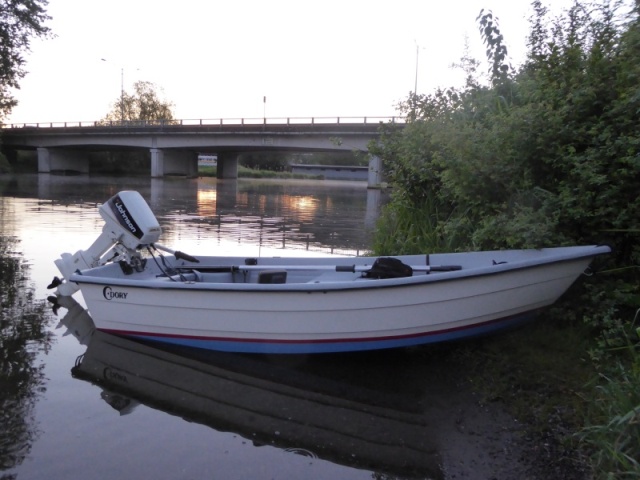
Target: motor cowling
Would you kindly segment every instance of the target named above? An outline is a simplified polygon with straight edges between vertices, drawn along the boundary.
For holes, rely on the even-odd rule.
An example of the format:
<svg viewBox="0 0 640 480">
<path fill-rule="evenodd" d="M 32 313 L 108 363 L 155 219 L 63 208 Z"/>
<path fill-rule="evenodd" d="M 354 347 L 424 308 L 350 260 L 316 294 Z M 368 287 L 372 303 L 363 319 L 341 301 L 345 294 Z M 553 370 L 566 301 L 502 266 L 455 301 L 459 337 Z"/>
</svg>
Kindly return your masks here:
<svg viewBox="0 0 640 480">
<path fill-rule="evenodd" d="M 126 248 L 134 250 L 140 246 L 152 244 L 158 241 L 162 232 L 161 227 L 150 208 L 138 191 L 122 191 L 112 197 L 99 208 L 100 214 L 105 221 L 105 227 L 110 230 L 114 238 Z"/>
</svg>

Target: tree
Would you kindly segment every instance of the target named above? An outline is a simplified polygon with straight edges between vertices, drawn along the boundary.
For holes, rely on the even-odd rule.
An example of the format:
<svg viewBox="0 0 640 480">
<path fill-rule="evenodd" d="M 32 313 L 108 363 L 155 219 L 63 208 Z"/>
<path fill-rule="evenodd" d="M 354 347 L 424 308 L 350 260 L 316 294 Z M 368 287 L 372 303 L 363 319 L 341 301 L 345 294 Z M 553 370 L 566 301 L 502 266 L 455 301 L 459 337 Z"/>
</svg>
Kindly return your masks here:
<svg viewBox="0 0 640 480">
<path fill-rule="evenodd" d="M 107 115 L 104 120 L 108 122 L 119 121 L 125 121 L 129 122 L 134 121 L 170 121 L 174 119 L 172 110 L 174 106 L 172 103 L 161 99 L 158 94 L 157 88 L 153 83 L 146 81 L 139 81 L 134 84 L 134 94 L 123 91 L 120 97 L 113 105 L 112 109 Z"/>
<path fill-rule="evenodd" d="M 535 1 L 527 62 L 517 70 L 503 69 L 504 59 L 489 47 L 487 53 L 493 77 L 488 88 L 471 81 L 462 89 L 451 89 L 405 100 L 404 112 L 414 112 L 403 131 L 385 135 L 371 150 L 381 158 L 393 190 L 391 206 L 383 213 L 375 250 L 382 255 L 430 251 L 534 247 L 607 242 L 615 248 L 610 261 L 623 272 L 607 284 L 600 277 L 598 287 L 609 294 L 594 307 L 590 316 L 595 319 L 608 307 L 610 312 L 599 319 L 632 318 L 640 303 L 636 293 L 640 275 L 640 198 L 637 193 L 640 176 L 640 130 L 637 119 L 640 103 L 637 80 L 640 76 L 640 6 L 626 14 L 614 0 L 600 0 L 596 4 L 577 3 L 562 16 L 549 20 L 541 3 Z M 500 39 L 500 33 L 489 17 L 479 17 L 484 33 Z M 417 226 L 432 222 L 422 231 Z"/>
<path fill-rule="evenodd" d="M 489 10 L 486 14 L 483 8 L 476 20 L 478 21 L 480 33 L 486 48 L 486 55 L 491 64 L 491 77 L 494 84 L 503 81 L 509 73 L 510 66 L 507 62 L 507 49 L 503 42 L 504 39 L 498 27 L 498 18 Z"/>
<path fill-rule="evenodd" d="M 637 87 L 640 20 L 637 9 L 621 22 L 612 0 L 603 0 L 589 9 L 577 2 L 565 15 L 549 22 L 545 17 L 546 10 L 536 2 L 527 62 L 517 72 L 506 68 L 500 45 L 501 34 L 488 15 L 478 17 L 482 34 L 493 36 L 484 40 L 493 77 L 489 88 L 470 82 L 462 89 L 441 91 L 404 102 L 404 112 L 415 111 L 416 118 L 396 137 L 383 137 L 377 149 L 394 189 L 394 199 L 410 206 L 424 218 L 423 199 L 437 207 L 437 225 L 446 240 L 465 232 L 467 239 L 456 248 L 512 248 L 592 242 L 597 242 L 614 232 L 629 232 L 613 239 L 621 262 L 634 265 L 640 261 L 640 245 L 637 236 L 640 201 L 635 190 L 640 177 L 638 111 L 640 102 Z M 452 247 L 448 244 L 424 246 L 427 250 Z M 397 232 L 401 240 L 408 237 L 402 232 Z"/>
<path fill-rule="evenodd" d="M 46 13 L 45 8 L 48 4 L 48 0 L 0 0 L 0 119 L 8 115 L 18 102 L 11 93 L 11 89 L 19 89 L 19 80 L 23 78 L 27 72 L 24 67 L 26 62 L 24 56 L 29 50 L 31 39 L 35 37 L 46 37 L 50 35 L 50 29 L 43 24 L 51 18 Z"/>
<path fill-rule="evenodd" d="M 527 61 L 515 70 L 507 65 L 503 39 L 491 13 L 478 16 L 492 81 L 485 88 L 471 78 L 463 89 L 440 90 L 430 95 L 411 96 L 399 107 L 408 116 L 404 130 L 389 130 L 369 150 L 381 158 L 392 190 L 392 200 L 385 206 L 374 241 L 374 253 L 381 255 L 458 250 L 515 248 L 598 243 L 611 243 L 614 253 L 607 258 L 606 273 L 579 282 L 548 315 L 565 323 L 591 327 L 594 335 L 583 358 L 593 358 L 599 373 L 585 433 L 599 478 L 640 477 L 640 399 L 638 387 L 640 368 L 639 290 L 640 278 L 640 128 L 637 117 L 640 110 L 640 1 L 594 0 L 578 0 L 562 15 L 550 20 L 541 1 L 534 0 Z M 505 357 L 504 362 L 513 373 L 512 363 Z M 536 410 L 559 410 L 551 405 Z"/>
</svg>

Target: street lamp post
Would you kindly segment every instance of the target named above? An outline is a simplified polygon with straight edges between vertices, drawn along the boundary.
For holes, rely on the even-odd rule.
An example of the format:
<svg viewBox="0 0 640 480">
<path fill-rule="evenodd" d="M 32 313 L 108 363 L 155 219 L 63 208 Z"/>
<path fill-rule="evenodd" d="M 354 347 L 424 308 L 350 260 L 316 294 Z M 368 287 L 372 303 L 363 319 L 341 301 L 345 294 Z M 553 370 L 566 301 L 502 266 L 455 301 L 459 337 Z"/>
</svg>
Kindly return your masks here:
<svg viewBox="0 0 640 480">
<path fill-rule="evenodd" d="M 120 107 L 120 115 L 121 113 L 120 121 L 124 123 L 124 67 L 121 67 L 121 86 Z M 108 63 L 107 59 L 101 58 L 101 60 Z"/>
<path fill-rule="evenodd" d="M 121 95 L 120 102 L 121 118 L 121 122 L 124 122 L 124 90 L 123 86 L 124 82 L 124 69 L 125 68 L 121 67 Z"/>
<path fill-rule="evenodd" d="M 414 92 L 415 95 L 417 95 L 418 82 L 419 66 L 419 54 L 420 50 L 424 50 L 426 48 L 421 48 L 417 41 L 415 40 L 414 40 L 416 46 L 416 50 L 415 71 Z"/>
<path fill-rule="evenodd" d="M 415 116 L 416 114 L 418 98 L 417 90 L 418 86 L 419 59 L 420 46 L 416 40 L 414 40 L 416 47 L 415 71 L 414 89 L 412 99 L 413 109 L 413 115 Z"/>
<path fill-rule="evenodd" d="M 416 41 L 416 57 L 415 76 L 414 91 L 414 95 L 417 95 L 418 74 L 419 54 L 419 46 Z"/>
</svg>

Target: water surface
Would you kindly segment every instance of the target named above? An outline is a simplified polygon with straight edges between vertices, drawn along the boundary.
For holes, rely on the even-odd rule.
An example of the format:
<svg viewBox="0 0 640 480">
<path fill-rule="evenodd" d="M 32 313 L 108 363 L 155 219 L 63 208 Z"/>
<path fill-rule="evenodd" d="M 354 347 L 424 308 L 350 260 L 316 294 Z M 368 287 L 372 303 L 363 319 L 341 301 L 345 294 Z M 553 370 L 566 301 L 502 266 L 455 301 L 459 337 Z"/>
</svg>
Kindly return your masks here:
<svg viewBox="0 0 640 480">
<path fill-rule="evenodd" d="M 58 273 L 52 261 L 62 253 L 87 248 L 99 234 L 103 224 L 96 207 L 121 190 L 135 189 L 146 198 L 163 228 L 162 244 L 193 254 L 274 255 L 358 254 L 367 250 L 381 201 L 380 192 L 367 190 L 364 184 L 347 182 L 121 178 L 28 175 L 0 178 L 0 244 L 2 299 L 2 433 L 0 437 L 0 478 L 37 479 L 153 478 L 158 479 L 288 479 L 295 478 L 344 479 L 453 478 L 458 471 L 482 473 L 487 448 L 480 437 L 466 433 L 478 423 L 499 441 L 510 434 L 478 407 L 470 392 L 462 388 L 462 373 L 446 359 L 451 347 L 434 346 L 374 352 L 304 356 L 235 355 L 159 348 L 93 332 L 92 322 L 80 295 L 54 313 L 46 300 L 50 280 Z"/>
</svg>

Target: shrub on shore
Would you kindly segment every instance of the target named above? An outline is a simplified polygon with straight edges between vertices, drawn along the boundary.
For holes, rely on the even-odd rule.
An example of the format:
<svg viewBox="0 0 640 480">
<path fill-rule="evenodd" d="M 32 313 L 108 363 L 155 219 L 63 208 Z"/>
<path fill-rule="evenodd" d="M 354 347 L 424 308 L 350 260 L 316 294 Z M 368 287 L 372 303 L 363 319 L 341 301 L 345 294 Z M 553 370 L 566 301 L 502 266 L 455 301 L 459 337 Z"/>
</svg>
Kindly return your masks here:
<svg viewBox="0 0 640 480">
<path fill-rule="evenodd" d="M 482 81 L 477 73 L 479 63 L 465 54 L 460 63 L 468 78 L 463 88 L 441 89 L 430 95 L 413 94 L 398 106 L 408 122 L 403 130 L 382 130 L 382 140 L 369 148 L 382 159 L 393 194 L 382 214 L 373 247 L 377 255 L 463 250 L 542 247 L 577 244 L 610 243 L 614 249 L 606 267 L 607 273 L 581 280 L 549 315 L 584 332 L 583 356 L 597 372 L 598 381 L 587 386 L 569 385 L 572 391 L 583 391 L 586 398 L 584 425 L 571 424 L 572 434 L 587 428 L 590 445 L 599 445 L 600 453 L 592 463 L 602 477 L 639 475 L 640 442 L 638 438 L 638 338 L 630 323 L 640 305 L 640 197 L 636 192 L 640 179 L 640 126 L 636 120 L 640 104 L 637 82 L 640 74 L 640 3 L 628 4 L 606 0 L 590 3 L 577 0 L 565 14 L 551 19 L 540 1 L 533 1 L 526 62 L 516 70 L 510 65 L 496 18 L 488 11 L 477 17 L 489 60 L 489 82 Z M 631 356 L 617 349 L 621 342 L 627 342 Z M 532 357 L 531 364 L 546 368 Z"/>
</svg>

